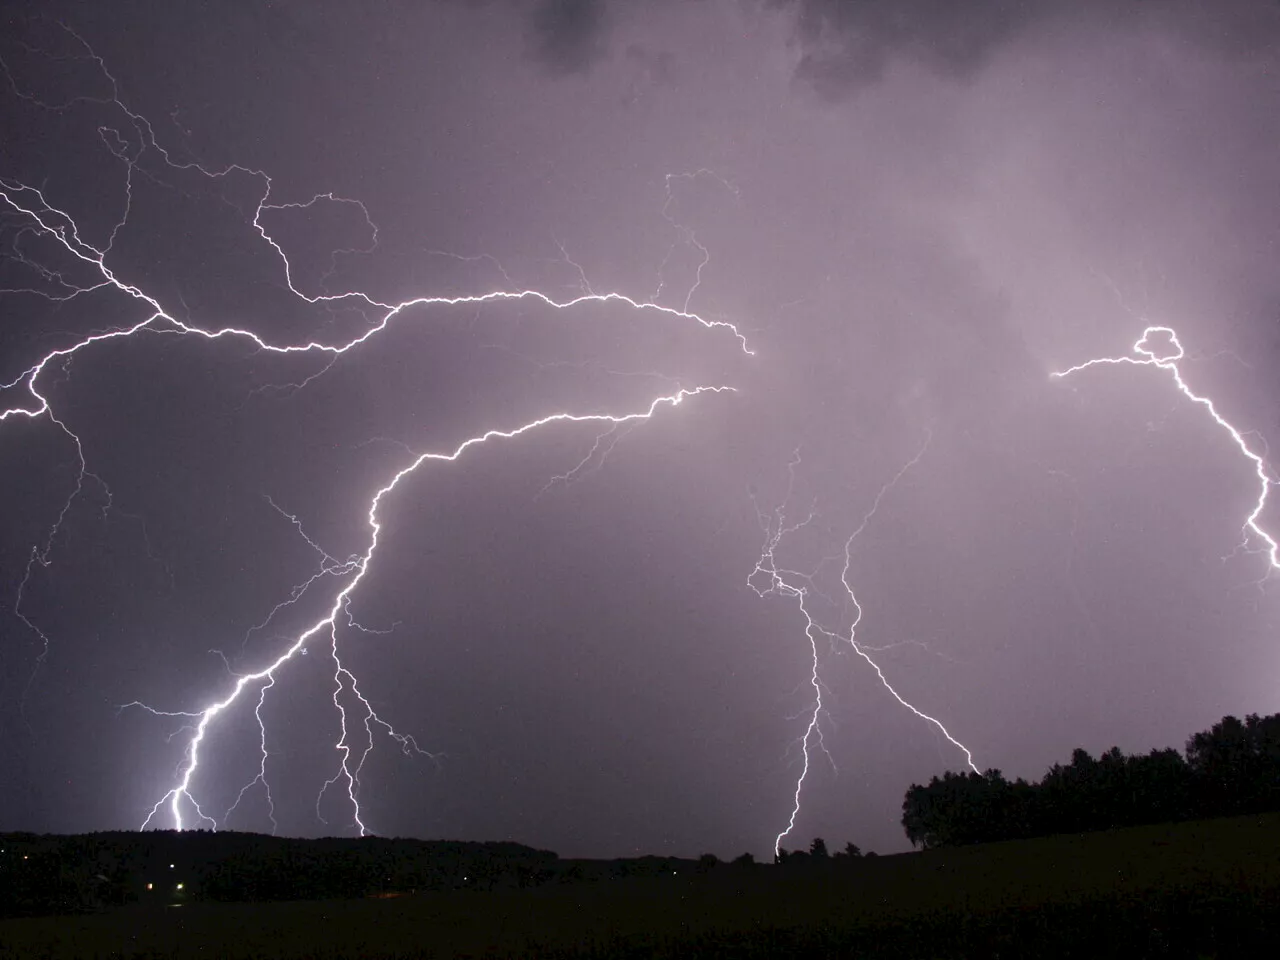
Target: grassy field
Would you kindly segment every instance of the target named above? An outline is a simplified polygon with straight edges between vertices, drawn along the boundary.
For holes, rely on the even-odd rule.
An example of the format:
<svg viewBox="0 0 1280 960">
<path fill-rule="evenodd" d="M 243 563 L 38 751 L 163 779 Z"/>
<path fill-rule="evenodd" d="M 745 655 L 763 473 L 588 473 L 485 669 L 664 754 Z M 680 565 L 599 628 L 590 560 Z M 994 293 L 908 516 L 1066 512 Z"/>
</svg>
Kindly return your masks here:
<svg viewBox="0 0 1280 960">
<path fill-rule="evenodd" d="M 815 870 L 719 868 L 711 873 L 488 893 L 462 892 L 372 900 L 262 904 L 195 904 L 166 908 L 129 908 L 87 916 L 0 921 L 0 957 L 258 958 L 591 956 L 664 957 L 917 957 L 1280 956 L 1280 818 L 1279 814 L 1152 827 L 872 858 Z"/>
</svg>

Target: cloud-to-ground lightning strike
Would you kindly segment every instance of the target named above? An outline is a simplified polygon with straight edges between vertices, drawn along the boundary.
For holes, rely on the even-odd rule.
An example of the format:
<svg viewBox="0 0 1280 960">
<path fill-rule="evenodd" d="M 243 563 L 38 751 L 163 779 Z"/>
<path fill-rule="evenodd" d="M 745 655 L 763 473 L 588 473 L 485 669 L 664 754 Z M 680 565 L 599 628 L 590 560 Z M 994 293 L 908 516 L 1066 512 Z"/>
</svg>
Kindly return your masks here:
<svg viewBox="0 0 1280 960">
<path fill-rule="evenodd" d="M 1244 456 L 1252 463 L 1258 482 L 1258 496 L 1251 511 L 1242 524 L 1243 539 L 1237 550 L 1263 553 L 1268 557 L 1269 573 L 1280 568 L 1280 542 L 1259 524 L 1267 504 L 1271 488 L 1276 482 L 1269 473 L 1265 457 L 1250 447 L 1244 434 L 1222 416 L 1211 399 L 1193 392 L 1185 381 L 1178 363 L 1186 354 L 1174 328 L 1154 324 L 1145 328 L 1131 349 L 1133 356 L 1095 358 L 1051 374 L 1055 378 L 1063 378 L 1095 366 L 1120 365 L 1155 367 L 1169 374 L 1180 392 L 1190 400 L 1204 408 L 1218 425 L 1226 431 Z M 1264 544 L 1261 548 L 1250 548 L 1250 540 Z M 1162 347 L 1157 340 L 1166 341 Z"/>
<path fill-rule="evenodd" d="M 372 736 L 353 768 L 345 710 L 339 698 L 345 684 L 366 711 L 363 721 L 368 733 L 370 723 L 378 723 L 406 750 L 420 751 L 412 737 L 398 733 L 378 717 L 358 688 L 355 676 L 336 659 L 338 618 L 346 612 L 350 596 L 367 573 L 383 528 L 377 514 L 382 498 L 395 489 L 401 480 L 429 461 L 453 462 L 473 446 L 495 439 L 512 439 L 551 423 L 607 422 L 621 424 L 652 417 L 660 406 L 677 406 L 687 397 L 707 392 L 730 391 L 731 387 L 696 387 L 654 399 L 647 409 L 619 415 L 558 413 L 545 416 L 509 430 L 494 429 L 466 440 L 451 452 L 425 452 L 394 474 L 389 482 L 376 492 L 370 502 L 367 516 L 370 532 L 369 546 L 356 562 L 354 576 L 336 595 L 327 615 L 301 632 L 267 668 L 237 677 L 230 694 L 193 715 L 198 718 L 178 784 L 158 802 L 142 825 L 146 828 L 167 800 L 175 824 L 180 830 L 184 825 L 181 804 L 186 799 L 201 820 L 216 825 L 216 821 L 203 812 L 189 790 L 199 764 L 199 749 L 213 720 L 237 701 L 244 689 L 257 681 L 264 681 L 263 691 L 275 681 L 275 673 L 314 637 L 328 631 L 336 664 L 334 702 L 340 717 L 342 734 L 336 746 L 343 753 L 339 771 L 321 790 L 339 781 L 345 782 L 355 821 L 363 836 L 367 829 L 362 821 L 356 795 L 361 769 L 372 747 Z"/>
<path fill-rule="evenodd" d="M 819 635 L 832 642 L 846 643 L 873 669 L 882 685 L 898 703 L 933 726 L 964 755 L 966 763 L 974 772 L 979 772 L 968 747 L 955 738 L 940 721 L 911 704 L 892 686 L 879 665 L 870 655 L 875 650 L 860 643 L 856 635 L 864 613 L 849 578 L 854 544 L 877 513 L 883 499 L 923 457 L 933 437 L 929 433 L 920 449 L 878 492 L 857 526 L 844 542 L 840 582 L 854 611 L 847 630 L 839 633 L 821 625 L 808 607 L 810 594 L 818 592 L 815 582 L 822 565 L 840 557 L 827 557 L 810 574 L 779 566 L 776 553 L 783 539 L 805 527 L 818 516 L 813 508 L 809 510 L 803 520 L 788 522 L 785 512 L 794 489 L 795 471 L 801 462 L 798 451 L 788 465 L 789 483 L 782 503 L 770 514 L 757 511 L 765 538 L 760 557 L 748 578 L 748 586 L 759 596 L 777 595 L 794 599 L 805 620 L 804 632 L 810 648 L 809 680 L 814 696 L 806 727 L 801 739 L 802 769 L 796 780 L 792 806 L 786 827 L 775 838 L 775 854 L 780 852 L 783 839 L 792 832 L 801 809 L 802 792 L 811 764 L 810 744 L 816 737 L 817 745 L 831 761 L 820 723 L 824 708 L 818 641 Z"/>
<path fill-rule="evenodd" d="M 91 271 L 93 282 L 76 284 L 64 271 L 41 267 L 38 272 L 55 290 L 27 290 L 48 300 L 68 300 L 94 291 L 113 290 L 140 303 L 146 316 L 132 324 L 97 332 L 49 352 L 0 387 L 0 392 L 19 391 L 22 398 L 0 407 L 0 420 L 46 418 L 73 440 L 79 460 L 77 483 L 42 544 L 33 549 L 18 596 L 17 614 L 39 637 L 47 652 L 49 640 L 21 611 L 21 597 L 35 563 L 46 566 L 70 504 L 80 495 L 89 472 L 80 438 L 56 413 L 42 379 L 52 369 L 96 345 L 150 333 L 173 333 L 212 340 L 245 339 L 267 354 L 328 354 L 329 365 L 381 332 L 408 308 L 534 300 L 561 311 L 589 304 L 618 304 L 731 334 L 745 354 L 752 354 L 743 334 L 729 321 L 704 318 L 685 307 L 679 310 L 615 292 L 597 293 L 586 286 L 580 295 L 563 300 L 534 289 L 499 289 L 466 296 L 423 296 L 392 304 L 360 291 L 308 294 L 295 287 L 293 267 L 282 245 L 271 236 L 262 221 L 268 210 L 304 209 L 323 200 L 358 206 L 377 243 L 377 230 L 363 203 L 324 192 L 301 204 L 273 201 L 273 181 L 265 172 L 233 164 L 218 170 L 177 160 L 159 144 L 150 122 L 120 100 L 116 79 L 82 38 L 68 30 L 109 84 L 109 96 L 78 97 L 66 103 L 47 104 L 19 88 L 7 63 L 0 64 L 13 94 L 42 109 L 63 110 L 74 104 L 90 104 L 120 112 L 132 138 L 109 126 L 98 127 L 104 145 L 124 166 L 124 213 L 98 245 L 86 240 L 74 216 L 54 203 L 44 189 L 0 176 L 0 211 L 17 218 L 25 230 L 52 240 L 81 268 Z M 151 176 L 142 166 L 145 155 L 157 158 L 162 167 L 220 180 L 236 175 L 253 179 L 262 187 L 249 224 L 280 260 L 288 290 L 311 305 L 350 300 L 378 314 L 361 334 L 341 342 L 276 343 L 246 327 L 202 327 L 164 308 L 158 298 L 120 276 L 107 262 L 132 210 L 134 175 Z M 332 597 L 325 615 L 301 631 L 263 668 L 237 674 L 229 692 L 197 710 L 163 710 L 138 702 L 130 704 L 160 716 L 182 718 L 189 737 L 175 783 L 148 812 L 141 827 L 153 826 L 167 805 L 169 822 L 180 830 L 192 822 L 219 826 L 218 820 L 203 809 L 193 787 L 214 723 L 249 691 L 258 693 L 253 710 L 260 734 L 258 774 L 242 788 L 222 820 L 232 815 L 250 789 L 261 783 L 273 828 L 275 811 L 267 776 L 267 730 L 261 711 L 268 691 L 276 685 L 281 668 L 324 633 L 335 665 L 333 699 L 342 733 L 335 746 L 341 756 L 337 772 L 319 789 L 316 811 L 330 786 L 343 788 L 352 810 L 352 822 L 362 835 L 367 832 L 358 797 L 361 771 L 374 745 L 374 725 L 398 742 L 404 753 L 430 756 L 411 735 L 402 734 L 379 716 L 338 654 L 339 628 L 358 627 L 349 609 L 351 596 L 369 571 L 383 528 L 378 506 L 402 481 L 428 462 L 453 463 L 472 447 L 497 440 L 511 440 L 555 424 L 596 424 L 610 431 L 652 419 L 661 408 L 680 406 L 686 398 L 734 390 L 730 385 L 675 386 L 635 408 L 618 413 L 557 411 L 506 429 L 489 429 L 446 451 L 417 453 L 367 500 L 368 540 L 363 552 L 337 561 L 305 535 L 297 518 L 277 508 L 321 557 L 321 568 L 249 632 L 259 629 L 325 577 L 346 580 Z M 364 733 L 357 743 L 347 714 L 357 702 Z M 334 273 L 332 259 L 322 284 Z"/>
</svg>

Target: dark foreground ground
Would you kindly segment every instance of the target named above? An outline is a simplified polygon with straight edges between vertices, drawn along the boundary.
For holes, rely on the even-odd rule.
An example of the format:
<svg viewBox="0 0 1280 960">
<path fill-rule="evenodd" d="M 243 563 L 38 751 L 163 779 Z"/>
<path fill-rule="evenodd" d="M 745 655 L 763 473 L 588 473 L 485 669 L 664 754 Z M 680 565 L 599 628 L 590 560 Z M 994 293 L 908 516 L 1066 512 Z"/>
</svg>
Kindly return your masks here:
<svg viewBox="0 0 1280 960">
<path fill-rule="evenodd" d="M 351 901 L 133 907 L 87 916 L 0 921 L 0 957 L 256 958 L 597 956 L 644 957 L 1280 957 L 1280 815 L 1275 814 L 882 857 L 802 869 L 718 867 L 710 873 L 487 893 L 461 892 Z"/>
</svg>

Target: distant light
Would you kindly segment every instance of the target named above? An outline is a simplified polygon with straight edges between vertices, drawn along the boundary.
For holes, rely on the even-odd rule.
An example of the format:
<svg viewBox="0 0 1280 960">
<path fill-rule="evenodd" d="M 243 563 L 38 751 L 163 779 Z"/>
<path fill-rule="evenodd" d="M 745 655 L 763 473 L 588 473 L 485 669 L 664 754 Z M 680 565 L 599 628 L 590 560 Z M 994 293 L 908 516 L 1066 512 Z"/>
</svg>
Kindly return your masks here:
<svg viewBox="0 0 1280 960">
<path fill-rule="evenodd" d="M 146 889 L 149 891 L 153 889 L 153 883 L 149 882 L 146 885 Z"/>
<path fill-rule="evenodd" d="M 183 890 L 184 888 L 184 884 L 180 882 L 176 885 L 176 890 Z"/>
<path fill-rule="evenodd" d="M 27 860 L 28 858 L 28 856 L 27 855 L 23 855 L 23 860 Z"/>
<path fill-rule="evenodd" d="M 172 863 L 170 864 L 169 865 L 169 869 L 174 869 L 175 867 L 176 866 Z"/>
</svg>

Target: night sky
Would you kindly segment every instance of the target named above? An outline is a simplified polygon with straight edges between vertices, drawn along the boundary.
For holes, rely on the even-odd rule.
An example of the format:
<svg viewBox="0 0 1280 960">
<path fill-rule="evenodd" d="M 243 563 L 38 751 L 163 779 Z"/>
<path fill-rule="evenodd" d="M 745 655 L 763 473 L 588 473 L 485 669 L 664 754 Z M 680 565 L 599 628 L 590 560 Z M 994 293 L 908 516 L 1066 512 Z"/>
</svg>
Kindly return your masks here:
<svg viewBox="0 0 1280 960">
<path fill-rule="evenodd" d="M 1253 463 L 1163 369 L 1121 363 L 1050 375 L 1094 358 L 1125 356 L 1149 324 L 1174 328 L 1186 352 L 1179 371 L 1260 454 L 1280 442 L 1280 9 L 1275 3 L 932 0 L 326 2 L 113 4 L 56 2 L 4 5 L 0 60 L 0 431 L 0 828 L 66 832 L 141 826 L 173 827 L 170 793 L 184 778 L 199 715 L 250 676 L 299 648 L 207 722 L 182 812 L 186 826 L 271 830 L 295 835 L 356 834 L 520 841 L 575 856 L 770 854 L 801 796 L 787 848 L 818 837 L 887 852 L 907 847 L 898 821 L 905 788 L 967 762 L 1034 779 L 1073 749 L 1175 747 L 1225 714 L 1280 711 L 1280 605 L 1263 539 L 1241 530 L 1260 493 Z M 370 556 L 370 500 L 417 457 L 557 414 L 629 416 L 625 424 L 556 421 L 419 465 L 379 501 L 377 550 Z M 483 302 L 395 304 L 497 291 L 544 294 Z M 336 627 L 297 641 L 337 605 Z M 1280 531 L 1274 504 L 1257 522 Z"/>
</svg>

